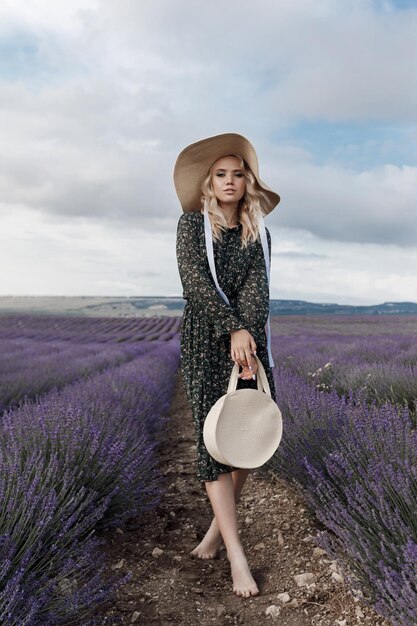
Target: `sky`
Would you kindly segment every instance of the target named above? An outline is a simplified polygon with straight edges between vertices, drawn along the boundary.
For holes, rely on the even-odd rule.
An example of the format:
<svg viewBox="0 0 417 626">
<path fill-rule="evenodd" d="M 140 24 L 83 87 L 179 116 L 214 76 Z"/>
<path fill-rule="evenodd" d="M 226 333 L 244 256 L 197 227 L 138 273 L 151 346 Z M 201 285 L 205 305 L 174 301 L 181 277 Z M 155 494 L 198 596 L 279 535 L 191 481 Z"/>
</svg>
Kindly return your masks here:
<svg viewBox="0 0 417 626">
<path fill-rule="evenodd" d="M 175 161 L 182 148 L 203 138 L 230 131 L 245 135 L 257 149 L 261 179 L 282 197 L 279 205 L 264 219 L 272 239 L 270 298 L 346 304 L 370 304 L 417 299 L 417 0 L 213 0 L 209 3 L 192 0 L 62 0 L 1 0 L 0 15 L 0 295 L 183 296 L 175 255 L 176 226 L 182 210 L 171 178 Z"/>
</svg>

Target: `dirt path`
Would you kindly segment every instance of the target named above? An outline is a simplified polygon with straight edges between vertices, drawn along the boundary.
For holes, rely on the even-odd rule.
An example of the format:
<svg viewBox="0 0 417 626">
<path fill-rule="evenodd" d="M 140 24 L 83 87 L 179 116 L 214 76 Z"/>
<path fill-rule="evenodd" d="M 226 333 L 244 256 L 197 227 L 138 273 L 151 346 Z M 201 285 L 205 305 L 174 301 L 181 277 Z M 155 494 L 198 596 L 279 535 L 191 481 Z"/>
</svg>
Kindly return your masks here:
<svg viewBox="0 0 417 626">
<path fill-rule="evenodd" d="M 97 615 L 101 624 L 177 624 L 183 626 L 276 623 L 282 626 L 348 626 L 353 625 L 390 626 L 369 608 L 355 601 L 343 582 L 339 582 L 335 564 L 317 548 L 314 538 L 319 525 L 308 511 L 297 490 L 283 480 L 256 470 L 249 475 L 238 506 L 238 518 L 242 541 L 252 573 L 260 589 L 260 595 L 245 599 L 236 597 L 232 592 L 230 569 L 224 546 L 220 549 L 218 558 L 206 561 L 189 557 L 188 553 L 202 538 L 211 520 L 210 503 L 195 475 L 195 450 L 193 424 L 178 371 L 176 391 L 172 406 L 172 418 L 162 451 L 166 482 L 166 490 L 163 500 L 157 510 L 130 522 L 127 531 L 117 530 L 100 535 L 106 538 L 109 568 L 133 573 L 131 581 L 118 592 L 114 603 L 103 606 Z M 298 587 L 293 577 L 303 573 L 312 573 L 315 579 L 310 586 Z M 284 604 L 277 594 L 287 593 L 290 599 Z"/>
</svg>

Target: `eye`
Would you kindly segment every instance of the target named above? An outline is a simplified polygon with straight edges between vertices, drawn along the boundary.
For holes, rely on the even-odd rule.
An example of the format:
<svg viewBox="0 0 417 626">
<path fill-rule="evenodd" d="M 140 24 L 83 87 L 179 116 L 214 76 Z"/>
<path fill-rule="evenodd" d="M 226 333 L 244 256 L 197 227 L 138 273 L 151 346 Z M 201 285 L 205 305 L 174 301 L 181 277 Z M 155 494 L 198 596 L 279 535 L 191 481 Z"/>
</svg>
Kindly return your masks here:
<svg viewBox="0 0 417 626">
<path fill-rule="evenodd" d="M 217 176 L 219 177 L 224 176 L 224 173 L 221 172 L 217 172 L 216 175 Z"/>
<path fill-rule="evenodd" d="M 242 178 L 244 176 L 243 173 L 236 173 L 236 176 L 240 178 Z"/>
</svg>

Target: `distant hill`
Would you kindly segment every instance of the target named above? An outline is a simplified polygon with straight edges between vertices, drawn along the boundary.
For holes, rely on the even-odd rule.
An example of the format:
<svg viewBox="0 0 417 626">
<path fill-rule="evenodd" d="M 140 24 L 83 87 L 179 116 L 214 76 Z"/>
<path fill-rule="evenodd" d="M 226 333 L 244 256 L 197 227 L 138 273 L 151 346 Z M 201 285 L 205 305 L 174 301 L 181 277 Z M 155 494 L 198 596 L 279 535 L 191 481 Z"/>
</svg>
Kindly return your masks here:
<svg viewBox="0 0 417 626">
<path fill-rule="evenodd" d="M 270 305 L 270 311 L 271 315 L 288 315 L 295 314 L 299 315 L 310 314 L 334 314 L 353 315 L 357 314 L 362 315 L 395 315 L 400 314 L 404 315 L 417 314 L 417 303 L 409 302 L 386 302 L 381 304 L 367 305 L 340 305 L 336 303 L 312 303 L 300 300 L 271 300 Z"/>
<path fill-rule="evenodd" d="M 110 297 L 88 296 L 0 296 L 0 314 L 18 312 L 91 316 L 122 317 L 157 316 L 181 316 L 185 301 L 181 298 L 156 296 L 152 297 Z M 301 300 L 270 300 L 270 311 L 271 315 L 390 315 L 410 315 L 417 314 L 417 303 L 409 302 L 386 302 L 381 304 L 358 306 L 360 305 L 340 305 L 336 303 L 313 303 Z"/>
</svg>

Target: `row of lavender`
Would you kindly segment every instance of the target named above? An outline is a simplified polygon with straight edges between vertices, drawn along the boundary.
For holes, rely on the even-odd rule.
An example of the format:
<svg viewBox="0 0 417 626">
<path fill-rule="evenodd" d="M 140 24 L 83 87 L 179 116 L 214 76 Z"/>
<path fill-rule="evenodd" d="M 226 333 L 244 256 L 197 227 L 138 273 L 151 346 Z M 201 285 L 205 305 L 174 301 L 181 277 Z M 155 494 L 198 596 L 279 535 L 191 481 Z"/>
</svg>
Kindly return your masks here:
<svg viewBox="0 0 417 626">
<path fill-rule="evenodd" d="M 125 358 L 103 369 L 96 342 L 92 348 L 99 370 L 74 380 L 77 370 L 71 372 L 72 382 L 60 389 L 51 384 L 50 391 L 35 399 L 21 398 L 19 406 L 6 409 L 0 419 L 0 591 L 0 623 L 6 626 L 42 626 L 65 624 L 74 619 L 94 620 L 91 616 L 97 604 L 111 597 L 117 587 L 125 582 L 127 577 L 107 579 L 104 573 L 104 556 L 100 549 L 102 542 L 95 535 L 96 531 L 114 526 L 123 526 L 128 519 L 154 507 L 160 499 L 161 479 L 158 462 L 158 442 L 166 422 L 179 362 L 178 337 L 170 341 L 144 343 L 141 350 L 126 346 Z M 69 349 L 55 365 L 60 368 L 75 355 Z M 46 358 L 40 360 L 38 369 L 48 368 Z M 111 346 L 102 345 L 105 353 Z"/>
<path fill-rule="evenodd" d="M 318 389 L 324 391 L 335 390 L 340 396 L 344 395 L 352 398 L 358 394 L 365 397 L 369 404 L 373 399 L 379 404 L 388 401 L 394 404 L 408 406 L 411 419 L 415 419 L 417 391 L 417 327 L 414 333 L 405 334 L 401 332 L 402 318 L 397 319 L 396 333 L 390 318 L 390 333 L 385 336 L 386 322 L 378 317 L 373 323 L 373 332 L 379 329 L 380 335 L 367 336 L 354 334 L 348 334 L 349 324 L 345 321 L 339 325 L 344 334 L 325 333 L 306 324 L 304 332 L 292 337 L 281 335 L 277 346 L 279 359 L 289 368 L 300 375 L 303 379 L 308 380 Z M 365 326 L 362 331 L 368 330 Z"/>
<path fill-rule="evenodd" d="M 128 319 L 102 318 L 83 318 L 56 316 L 7 315 L 0 318 L 0 415 L 6 407 L 16 406 L 23 397 L 32 398 L 55 387 L 59 388 L 81 377 L 109 366 L 124 362 L 146 353 L 150 345 L 155 341 L 171 341 L 178 337 L 178 328 L 179 322 L 177 318 L 134 318 Z"/>
<path fill-rule="evenodd" d="M 302 322 L 294 318 L 293 327 L 286 336 L 274 336 L 273 345 L 278 403 L 283 413 L 284 427 L 283 439 L 276 454 L 267 466 L 301 485 L 308 501 L 328 530 L 321 533 L 320 544 L 340 563 L 353 588 L 395 626 L 410 626 L 417 623 L 417 433 L 415 428 L 417 389 L 417 319 L 406 319 L 407 334 L 400 318 L 389 320 L 387 333 L 384 319 L 356 318 L 352 329 L 346 320 L 341 321 L 337 335 L 337 321 L 333 316 L 326 333 L 326 325 L 306 318 Z M 372 325 L 372 337 L 357 335 L 359 322 L 365 328 Z M 291 324 L 287 317 L 286 326 L 290 328 Z"/>
<path fill-rule="evenodd" d="M 100 371 L 112 365 L 120 364 L 145 354 L 154 343 L 148 342 L 117 344 L 94 342 L 80 344 L 75 341 L 56 340 L 48 341 L 32 338 L 25 339 L 0 339 L 0 414 L 7 408 L 15 407 L 24 399 L 34 398 L 54 388 L 61 388 L 75 380 L 85 377 L 94 372 Z"/>
<path fill-rule="evenodd" d="M 181 319 L 177 317 L 143 317 L 131 318 L 87 317 L 72 317 L 64 315 L 36 315 L 8 314 L 0 316 L 0 339 L 34 339 L 46 341 L 63 340 L 75 341 L 79 343 L 89 343 L 93 341 L 104 343 L 146 341 L 168 341 L 177 337 Z"/>
</svg>

